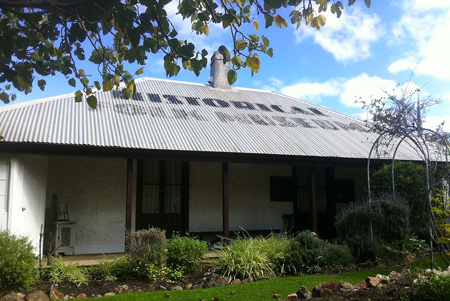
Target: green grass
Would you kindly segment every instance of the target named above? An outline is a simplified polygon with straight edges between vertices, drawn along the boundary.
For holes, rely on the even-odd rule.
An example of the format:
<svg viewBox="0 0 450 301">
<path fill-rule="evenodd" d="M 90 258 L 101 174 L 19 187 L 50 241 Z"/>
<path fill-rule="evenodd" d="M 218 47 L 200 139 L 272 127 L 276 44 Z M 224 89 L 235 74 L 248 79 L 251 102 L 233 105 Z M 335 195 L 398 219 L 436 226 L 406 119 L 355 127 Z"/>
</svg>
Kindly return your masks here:
<svg viewBox="0 0 450 301">
<path fill-rule="evenodd" d="M 166 292 L 171 296 L 166 300 L 181 300 L 186 301 L 193 300 L 198 301 L 203 299 L 210 300 L 216 297 L 221 301 L 231 300 L 229 301 L 263 300 L 274 300 L 273 295 L 278 294 L 284 299 L 288 295 L 297 291 L 300 286 L 305 286 L 311 291 L 315 285 L 322 282 L 331 281 L 343 281 L 355 284 L 363 280 L 368 276 L 374 276 L 378 274 L 388 275 L 393 270 L 400 272 L 406 267 L 398 266 L 396 267 L 390 267 L 347 272 L 339 274 L 329 275 L 306 275 L 298 277 L 282 277 L 235 285 L 231 285 L 206 289 L 178 291 L 170 291 Z M 154 292 L 135 293 L 118 295 L 110 297 L 101 297 L 102 301 L 112 300 L 116 301 L 127 300 L 140 300 L 144 301 L 159 300 L 164 300 L 165 291 L 158 291 Z M 428 259 L 423 259 L 416 262 L 411 268 L 417 268 L 422 269 L 431 267 Z M 444 267 L 443 261 L 436 258 L 436 266 Z M 229 294 L 234 291 L 234 295 Z"/>
</svg>

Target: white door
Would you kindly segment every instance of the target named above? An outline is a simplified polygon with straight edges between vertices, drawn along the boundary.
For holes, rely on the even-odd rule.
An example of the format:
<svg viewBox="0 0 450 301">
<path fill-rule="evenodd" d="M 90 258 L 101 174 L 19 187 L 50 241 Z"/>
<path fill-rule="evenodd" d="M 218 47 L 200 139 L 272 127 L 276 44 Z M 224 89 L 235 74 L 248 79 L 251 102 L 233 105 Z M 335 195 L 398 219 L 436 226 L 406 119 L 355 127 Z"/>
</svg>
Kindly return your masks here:
<svg viewBox="0 0 450 301">
<path fill-rule="evenodd" d="M 3 230 L 7 230 L 8 210 L 8 189 L 9 167 L 8 160 L 0 159 L 0 231 Z"/>
</svg>

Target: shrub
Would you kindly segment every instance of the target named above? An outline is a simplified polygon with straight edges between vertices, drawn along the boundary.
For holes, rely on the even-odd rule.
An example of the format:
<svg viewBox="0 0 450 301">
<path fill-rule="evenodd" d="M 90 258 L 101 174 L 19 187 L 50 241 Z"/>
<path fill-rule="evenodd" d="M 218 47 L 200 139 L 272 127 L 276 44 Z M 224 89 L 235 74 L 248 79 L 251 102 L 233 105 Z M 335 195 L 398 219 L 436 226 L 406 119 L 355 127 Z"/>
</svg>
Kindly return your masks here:
<svg viewBox="0 0 450 301">
<path fill-rule="evenodd" d="M 153 264 L 149 264 L 147 267 L 147 278 L 151 281 L 165 281 L 170 283 L 183 279 L 184 271 L 182 268 L 178 267 L 174 268 L 170 267 L 165 264 L 157 265 Z"/>
<path fill-rule="evenodd" d="M 129 233 L 128 238 L 129 243 L 127 255 L 132 266 L 136 276 L 147 276 L 147 269 L 150 264 L 162 265 L 167 260 L 166 241 L 165 231 L 157 228 L 151 228 L 146 230 L 141 230 Z"/>
<path fill-rule="evenodd" d="M 426 171 L 424 167 L 415 163 L 409 162 L 395 162 L 394 168 L 395 190 L 409 205 L 411 209 L 410 213 L 411 231 L 423 239 L 428 239 L 429 235 L 427 227 L 428 221 L 426 177 Z M 374 173 L 371 179 L 371 186 L 374 186 L 373 191 L 377 196 L 387 192 L 392 193 L 392 164 L 387 164 Z"/>
<path fill-rule="evenodd" d="M 261 237 L 254 239 L 254 244 L 256 249 L 262 254 L 266 255 L 271 265 L 271 267 L 275 274 L 282 275 L 292 270 L 292 269 L 286 262 L 289 244 L 289 240 L 286 236 L 278 237 L 272 235 L 266 238 Z"/>
<path fill-rule="evenodd" d="M 151 227 L 151 228 L 128 233 L 128 252 L 135 254 L 147 253 L 148 251 L 153 245 L 163 243 L 166 241 L 166 235 L 165 231 L 158 228 Z"/>
<path fill-rule="evenodd" d="M 347 246 L 343 245 L 336 245 L 320 239 L 316 234 L 308 230 L 299 233 L 295 238 L 290 241 L 287 260 L 296 273 L 303 272 L 307 273 L 316 272 L 323 272 L 332 269 L 336 269 L 340 270 L 345 267 L 350 266 L 353 262 L 353 258 Z"/>
<path fill-rule="evenodd" d="M 168 257 L 166 262 L 173 267 L 179 267 L 184 268 L 196 265 L 206 254 L 208 249 L 206 241 L 200 241 L 196 239 L 188 237 L 183 237 L 176 235 L 169 240 L 166 245 L 167 253 Z"/>
<path fill-rule="evenodd" d="M 0 231 L 0 291 L 11 290 L 21 290 L 25 289 L 36 281 L 37 274 L 37 270 L 34 268 L 36 261 L 32 252 L 33 248 L 31 244 L 27 238 L 13 235 L 6 231 Z"/>
<path fill-rule="evenodd" d="M 378 258 L 383 258 L 383 245 L 403 241 L 407 238 L 410 232 L 409 227 L 409 208 L 397 197 L 395 202 L 391 195 L 384 195 L 383 199 L 374 200 L 371 204 L 367 203 L 358 203 L 337 217 L 336 224 L 337 232 L 348 245 L 352 251 L 353 256 L 360 262 L 369 260 L 374 261 Z M 370 232 L 370 220 L 372 224 L 373 241 L 371 241 Z"/>
<path fill-rule="evenodd" d="M 77 264 L 71 263 L 65 264 L 61 257 L 52 259 L 52 263 L 48 268 L 48 272 L 50 279 L 53 283 L 57 283 L 59 284 L 65 282 L 76 284 L 78 287 L 82 285 L 87 284 L 87 275 L 86 271 Z"/>
<path fill-rule="evenodd" d="M 92 278 L 103 281 L 113 281 L 119 279 L 124 279 L 131 278 L 132 268 L 131 264 L 126 256 L 119 257 L 112 260 L 108 260 L 108 258 L 104 255 L 103 259 L 96 265 L 91 268 L 90 274 Z"/>
<path fill-rule="evenodd" d="M 267 255 L 262 253 L 258 245 L 253 238 L 248 238 L 244 239 L 239 239 L 234 241 L 229 245 L 225 245 L 222 250 L 221 254 L 214 264 L 218 272 L 224 276 L 229 278 L 229 280 L 238 279 L 244 279 L 248 278 L 252 280 L 261 278 L 268 275 L 272 275 L 273 273 L 272 267 L 269 259 Z"/>
<path fill-rule="evenodd" d="M 450 274 L 434 274 L 434 273 L 429 276 L 424 278 L 419 278 L 414 288 L 414 296 L 417 300 L 432 301 L 445 301 L 450 300 Z"/>
</svg>

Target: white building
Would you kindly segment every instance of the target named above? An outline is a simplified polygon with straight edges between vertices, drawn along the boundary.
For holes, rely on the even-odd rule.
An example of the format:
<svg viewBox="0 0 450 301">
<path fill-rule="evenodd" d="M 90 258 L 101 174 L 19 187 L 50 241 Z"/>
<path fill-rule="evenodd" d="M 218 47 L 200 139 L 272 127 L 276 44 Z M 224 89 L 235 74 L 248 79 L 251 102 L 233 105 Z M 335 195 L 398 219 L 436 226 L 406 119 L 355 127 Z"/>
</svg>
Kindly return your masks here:
<svg viewBox="0 0 450 301">
<path fill-rule="evenodd" d="M 284 231 L 283 215 L 293 215 L 297 229 L 311 228 L 324 237 L 334 236 L 334 215 L 346 204 L 363 196 L 367 182 L 366 169 L 368 154 L 377 135 L 368 132 L 360 120 L 274 92 L 230 87 L 226 83 L 198 84 L 156 79 L 142 78 L 136 83 L 138 92 L 132 100 L 125 100 L 118 92 L 97 92 L 98 108 L 92 111 L 85 102 L 75 103 L 73 94 L 0 107 L 0 133 L 4 138 L 0 143 L 0 228 L 30 237 L 37 251 L 42 224 L 47 238 L 55 237 L 55 220 L 67 218 L 74 223 L 65 235 L 72 234 L 75 254 L 123 252 L 126 231 L 156 226 L 168 231 L 193 232 L 204 238 L 213 237 L 218 233 L 228 234 L 240 229 L 264 233 L 271 230 Z M 417 159 L 417 154 L 412 149 L 400 148 L 397 158 Z M 55 209 L 61 205 L 68 207 L 68 216 Z M 213 66 L 212 77 L 218 78 L 215 70 Z"/>
</svg>

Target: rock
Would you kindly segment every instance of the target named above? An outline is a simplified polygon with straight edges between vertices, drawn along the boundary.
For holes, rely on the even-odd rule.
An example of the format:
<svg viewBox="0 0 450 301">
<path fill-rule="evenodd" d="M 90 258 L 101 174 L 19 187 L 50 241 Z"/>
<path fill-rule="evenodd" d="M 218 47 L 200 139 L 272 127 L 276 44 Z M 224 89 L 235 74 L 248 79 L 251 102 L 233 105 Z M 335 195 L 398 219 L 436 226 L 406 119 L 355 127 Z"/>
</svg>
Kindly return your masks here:
<svg viewBox="0 0 450 301">
<path fill-rule="evenodd" d="M 367 283 L 364 281 L 359 282 L 358 284 L 354 285 L 354 289 L 358 289 L 356 290 L 367 288 Z"/>
<path fill-rule="evenodd" d="M 77 299 L 86 299 L 87 297 L 88 296 L 84 293 L 81 293 L 77 295 L 76 298 Z"/>
<path fill-rule="evenodd" d="M 204 282 L 199 282 L 201 283 L 195 284 L 191 287 L 193 288 L 191 289 L 199 289 L 203 288 Z"/>
<path fill-rule="evenodd" d="M 395 271 L 391 271 L 389 274 L 389 277 L 391 281 L 396 281 L 401 279 L 402 275 L 403 274 L 399 274 L 401 273 Z"/>
<path fill-rule="evenodd" d="M 285 300 L 286 301 L 298 301 L 299 299 L 297 295 L 298 294 L 291 294 L 287 296 Z"/>
<path fill-rule="evenodd" d="M 233 284 L 231 285 L 236 284 L 242 284 L 242 280 L 238 279 L 233 279 L 235 280 L 232 280 L 230 284 Z"/>
<path fill-rule="evenodd" d="M 336 294 L 336 293 L 332 291 L 332 290 L 328 288 L 325 288 L 320 291 L 320 297 L 323 298 L 328 298 Z"/>
<path fill-rule="evenodd" d="M 380 279 L 376 277 L 367 277 L 365 280 L 366 284 L 367 282 L 367 287 L 378 287 L 381 283 Z"/>
<path fill-rule="evenodd" d="M 376 278 L 378 278 L 382 284 L 388 284 L 390 280 L 390 278 L 388 276 L 380 274 L 378 274 L 377 273 Z"/>
<path fill-rule="evenodd" d="M 148 287 L 148 291 L 151 292 L 157 291 L 156 290 L 156 289 L 155 285 L 151 285 Z"/>
<path fill-rule="evenodd" d="M 50 290 L 50 292 L 49 297 L 51 301 L 62 300 L 64 300 L 64 295 L 60 292 L 59 292 L 53 285 Z"/>
<path fill-rule="evenodd" d="M 117 295 L 113 292 L 109 292 L 104 295 L 105 296 L 113 296 Z"/>
<path fill-rule="evenodd" d="M 173 287 L 172 286 L 171 290 L 179 290 L 177 291 L 182 290 L 183 290 L 183 287 L 182 287 L 178 285 Z"/>
<path fill-rule="evenodd" d="M 207 288 L 215 287 L 220 286 L 224 286 L 228 284 L 228 280 L 227 278 L 217 274 L 213 273 L 207 278 L 207 279 L 204 286 Z"/>
<path fill-rule="evenodd" d="M 120 294 L 128 291 L 129 289 L 128 285 L 124 284 L 125 285 L 121 285 L 114 288 L 114 292 L 118 294 Z"/>
<path fill-rule="evenodd" d="M 338 282 L 334 281 L 329 281 L 331 282 L 326 282 L 320 283 L 313 288 L 312 295 L 314 297 L 322 297 L 322 291 L 327 290 L 324 294 L 326 294 L 326 296 L 330 296 L 334 295 L 338 293 L 340 289 L 340 286 Z"/>
<path fill-rule="evenodd" d="M 354 288 L 352 284 L 347 282 L 341 281 L 340 283 L 339 281 L 340 288 L 340 292 L 350 292 L 354 290 Z"/>
<path fill-rule="evenodd" d="M 160 285 L 159 288 L 159 290 L 167 291 L 167 288 L 164 286 Z"/>
<path fill-rule="evenodd" d="M 27 296 L 27 300 L 30 301 L 48 301 L 51 299 L 42 291 L 35 291 Z"/>
<path fill-rule="evenodd" d="M 243 278 L 242 283 L 248 283 L 252 281 L 251 279 L 247 278 L 245 279 L 244 280 Z"/>
<path fill-rule="evenodd" d="M 1 298 L 0 297 L 0 301 L 24 301 L 25 295 L 21 293 L 12 292 L 6 295 Z"/>
<path fill-rule="evenodd" d="M 184 288 L 185 290 L 189 290 L 192 289 L 193 285 L 192 283 L 187 283 L 189 284 L 186 284 Z"/>
<path fill-rule="evenodd" d="M 312 294 L 309 291 L 305 286 L 301 286 L 297 292 L 296 293 L 298 298 L 301 299 L 310 299 L 312 298 Z"/>
</svg>

